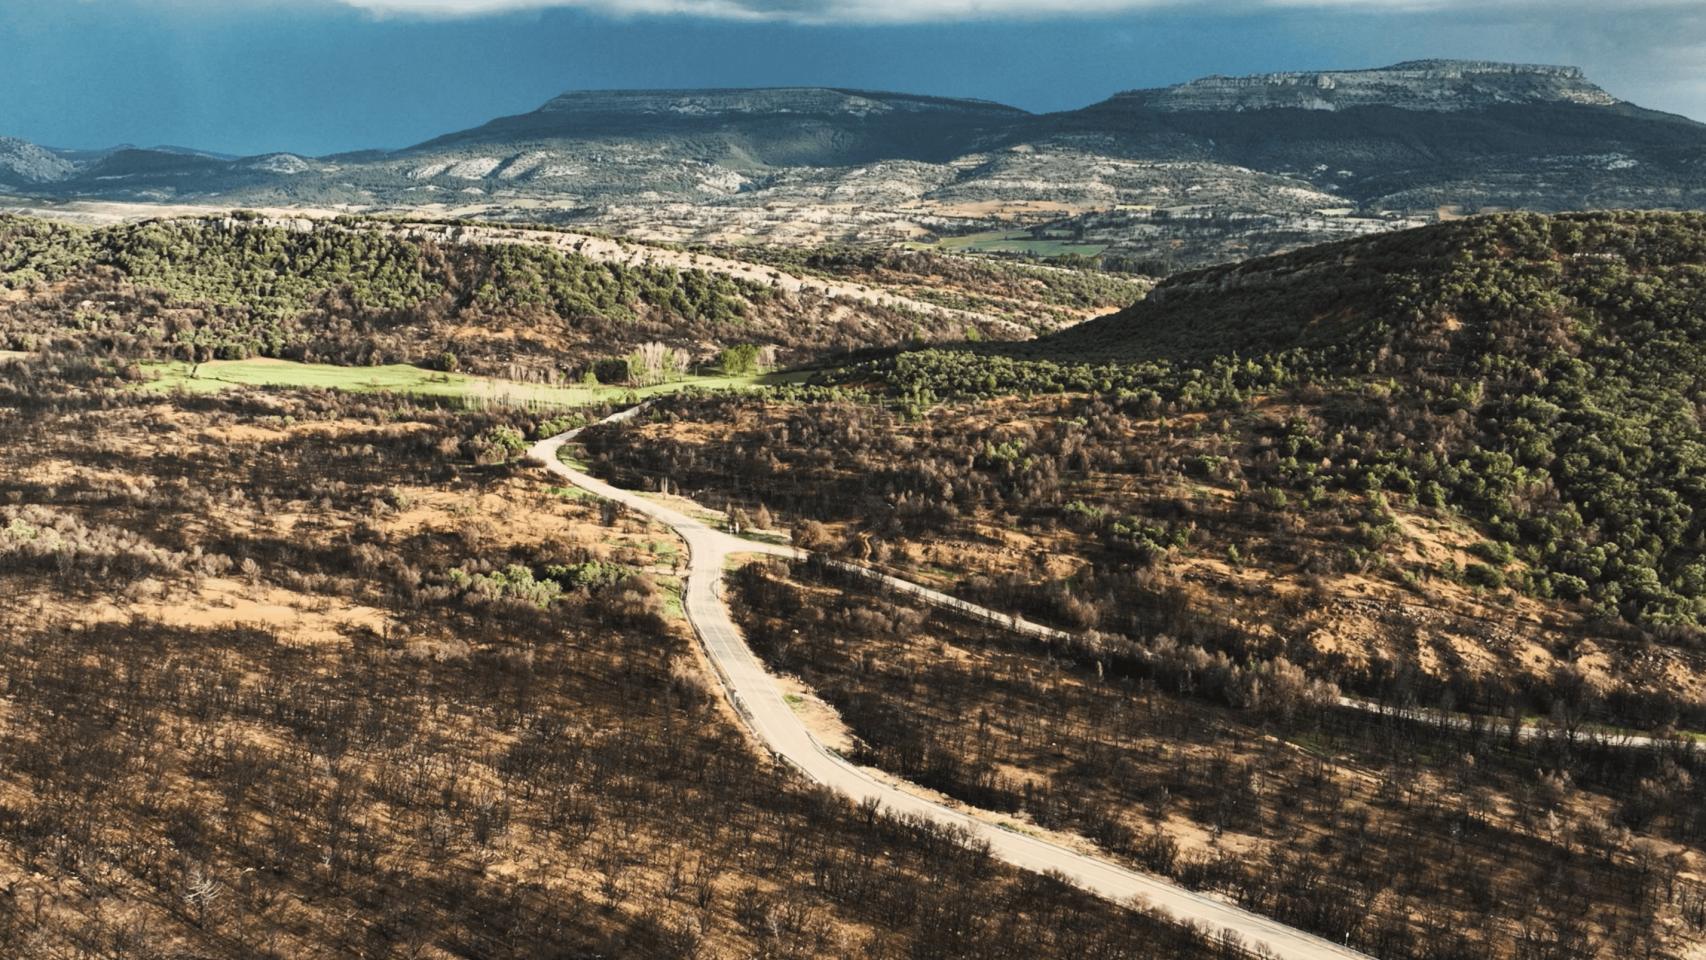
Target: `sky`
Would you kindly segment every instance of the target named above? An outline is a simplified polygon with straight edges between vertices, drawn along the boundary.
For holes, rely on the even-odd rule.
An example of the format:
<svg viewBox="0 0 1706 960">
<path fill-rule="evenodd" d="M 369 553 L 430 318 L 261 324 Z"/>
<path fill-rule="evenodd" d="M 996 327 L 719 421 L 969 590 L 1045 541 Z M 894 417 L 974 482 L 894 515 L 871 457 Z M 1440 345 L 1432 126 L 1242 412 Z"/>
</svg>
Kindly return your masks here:
<svg viewBox="0 0 1706 960">
<path fill-rule="evenodd" d="M 1615 96 L 1706 121 L 1706 4 L 1699 0 L 1111 0 L 0 0 L 0 134 L 58 147 L 171 144 L 241 154 L 287 151 L 316 155 L 365 148 L 396 148 L 534 107 L 566 89 L 818 85 L 979 97 L 1038 111 L 1081 107 L 1121 90 L 1174 83 L 1209 74 L 1368 67 L 1430 56 L 1576 64 Z"/>
</svg>

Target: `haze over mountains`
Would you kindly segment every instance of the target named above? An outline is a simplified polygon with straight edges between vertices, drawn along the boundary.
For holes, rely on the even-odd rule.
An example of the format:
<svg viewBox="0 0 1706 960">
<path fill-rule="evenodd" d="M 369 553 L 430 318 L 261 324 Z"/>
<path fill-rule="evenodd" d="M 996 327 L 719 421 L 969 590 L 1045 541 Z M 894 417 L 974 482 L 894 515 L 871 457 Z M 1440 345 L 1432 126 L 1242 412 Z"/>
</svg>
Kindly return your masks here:
<svg viewBox="0 0 1706 960">
<path fill-rule="evenodd" d="M 992 102 L 821 88 L 571 92 L 534 110 L 401 149 L 311 158 L 291 154 L 230 158 L 174 148 L 56 151 L 13 140 L 0 141 L 0 187 L 46 198 L 379 209 L 428 207 L 454 214 L 558 221 L 630 229 L 643 211 L 648 236 L 679 240 L 740 239 L 894 241 L 1027 228 L 1030 236 L 991 240 L 1035 252 L 1109 252 L 1197 261 L 1228 259 L 1305 242 L 1408 225 L 1466 209 L 1696 208 L 1706 206 L 1706 125 L 1622 102 L 1571 68 L 1426 59 L 1374 70 L 1211 77 L 1162 89 L 1131 91 L 1076 111 L 1039 115 Z"/>
</svg>

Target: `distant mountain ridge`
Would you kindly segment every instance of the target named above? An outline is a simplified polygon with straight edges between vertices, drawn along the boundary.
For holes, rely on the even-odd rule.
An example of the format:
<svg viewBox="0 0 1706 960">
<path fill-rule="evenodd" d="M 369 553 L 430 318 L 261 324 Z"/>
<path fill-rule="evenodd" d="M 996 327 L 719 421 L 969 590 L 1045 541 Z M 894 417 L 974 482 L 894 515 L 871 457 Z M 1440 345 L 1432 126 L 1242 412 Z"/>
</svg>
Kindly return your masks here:
<svg viewBox="0 0 1706 960">
<path fill-rule="evenodd" d="M 692 116 L 724 114 L 783 113 L 805 113 L 812 114 L 845 113 L 860 115 L 900 111 L 935 111 L 985 108 L 1003 114 L 1024 115 L 1028 111 L 987 100 L 826 87 L 772 87 L 768 88 L 642 89 L 573 91 L 557 96 L 538 109 L 542 113 L 585 110 L 591 105 L 602 104 L 628 112 L 647 113 L 669 113 Z"/>
<path fill-rule="evenodd" d="M 1276 109 L 1335 110 L 1361 106 L 1388 106 L 1402 109 L 1456 112 L 1503 103 L 1570 103 L 1608 107 L 1621 102 L 1588 80 L 1578 67 L 1472 61 L 1416 60 L 1378 69 L 1273 73 L 1239 77 L 1212 76 L 1161 89 L 1133 91 L 1117 96 L 1137 99 L 1157 109 L 1173 111 Z"/>
<path fill-rule="evenodd" d="M 76 164 L 46 149 L 20 139 L 9 137 L 0 137 L 0 185 L 18 186 L 49 183 L 62 179 L 74 173 L 76 169 Z"/>
<path fill-rule="evenodd" d="M 1389 229 L 1455 211 L 1481 209 L 1706 208 L 1706 125 L 1618 100 L 1574 67 L 1415 59 L 1379 69 L 1216 76 L 1162 88 L 1124 92 L 1082 109 L 1040 115 L 990 101 L 824 87 L 578 91 L 556 96 L 538 108 L 406 147 L 315 158 L 286 153 L 235 159 L 179 149 L 51 152 L 17 141 L 0 142 L 0 187 L 45 197 L 266 206 L 333 206 L 362 209 L 435 208 L 461 215 L 553 220 L 674 240 L 774 238 L 888 242 L 1024 228 L 1041 232 L 1019 248 L 1090 250 L 1200 262 L 1236 258 L 1305 242 Z"/>
<path fill-rule="evenodd" d="M 899 158 L 938 161 L 961 155 L 993 132 L 1003 132 L 1030 113 L 987 101 L 813 87 L 751 89 L 582 91 L 562 94 L 530 113 L 497 119 L 474 129 L 453 133 L 399 152 L 408 156 L 473 145 L 536 146 L 559 142 L 622 144 L 638 139 L 680 146 L 683 152 L 742 169 L 769 166 L 832 166 Z"/>
</svg>

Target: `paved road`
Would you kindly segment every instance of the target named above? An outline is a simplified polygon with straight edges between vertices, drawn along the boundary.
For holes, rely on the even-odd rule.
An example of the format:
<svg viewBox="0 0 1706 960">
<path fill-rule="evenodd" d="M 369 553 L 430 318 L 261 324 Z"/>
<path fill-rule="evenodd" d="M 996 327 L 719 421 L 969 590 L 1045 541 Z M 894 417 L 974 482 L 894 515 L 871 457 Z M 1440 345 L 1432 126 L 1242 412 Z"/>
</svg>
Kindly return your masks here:
<svg viewBox="0 0 1706 960">
<path fill-rule="evenodd" d="M 1286 960 L 1344 960 L 1365 955 L 1167 881 L 1027 835 L 1006 830 L 881 781 L 823 747 L 798 718 L 777 685 L 742 638 L 718 592 L 730 556 L 758 554 L 797 558 L 804 554 L 791 547 L 755 543 L 729 535 L 679 511 L 632 492 L 616 488 L 560 463 L 557 452 L 578 430 L 538 443 L 529 454 L 549 471 L 582 488 L 668 525 L 686 542 L 690 553 L 684 607 L 732 703 L 760 742 L 807 777 L 859 801 L 874 800 L 893 813 L 914 815 L 958 828 L 988 844 L 993 855 L 1020 868 L 1037 872 L 1055 871 L 1086 890 L 1121 903 L 1137 902 L 1214 931 L 1235 933 L 1248 949 Z M 891 585 L 939 603 L 964 608 L 972 605 L 881 574 L 852 567 Z M 641 407 L 619 413 L 612 421 L 632 418 Z"/>
</svg>

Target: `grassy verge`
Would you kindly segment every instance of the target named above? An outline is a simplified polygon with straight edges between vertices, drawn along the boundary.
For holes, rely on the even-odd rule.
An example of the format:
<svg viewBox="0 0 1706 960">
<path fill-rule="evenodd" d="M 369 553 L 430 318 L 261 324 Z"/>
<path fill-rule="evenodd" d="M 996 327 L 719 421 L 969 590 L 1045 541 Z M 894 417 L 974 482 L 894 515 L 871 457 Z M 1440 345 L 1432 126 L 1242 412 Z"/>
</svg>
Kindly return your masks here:
<svg viewBox="0 0 1706 960">
<path fill-rule="evenodd" d="M 681 578 L 673 577 L 657 577 L 656 581 L 661 590 L 665 616 L 669 619 L 676 620 L 686 620 L 684 601 L 685 583 Z"/>
<path fill-rule="evenodd" d="M 595 501 L 599 499 L 595 494 L 577 487 L 569 486 L 547 488 L 547 493 L 569 500 L 582 501 Z"/>
</svg>

